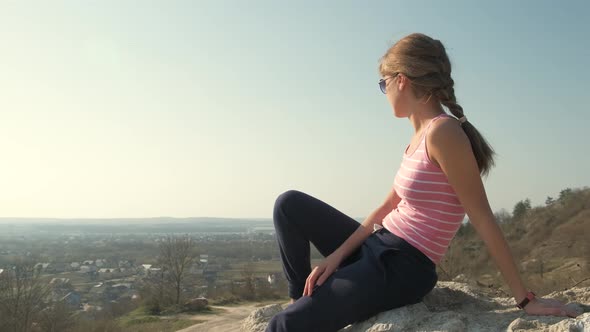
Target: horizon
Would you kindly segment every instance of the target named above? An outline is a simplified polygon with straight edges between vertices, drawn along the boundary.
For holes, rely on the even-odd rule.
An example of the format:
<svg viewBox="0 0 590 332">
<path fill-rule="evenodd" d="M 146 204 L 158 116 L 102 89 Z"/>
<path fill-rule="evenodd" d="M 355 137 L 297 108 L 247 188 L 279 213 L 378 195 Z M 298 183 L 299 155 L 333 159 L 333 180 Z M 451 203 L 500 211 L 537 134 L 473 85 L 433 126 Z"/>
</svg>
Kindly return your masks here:
<svg viewBox="0 0 590 332">
<path fill-rule="evenodd" d="M 586 155 L 590 114 L 582 97 L 590 83 L 590 44 L 582 42 L 590 30 L 586 17 L 590 3 L 580 1 L 557 4 L 547 1 L 472 3 L 466 1 L 405 3 L 379 2 L 368 4 L 302 1 L 297 3 L 255 2 L 149 2 L 140 8 L 128 2 L 104 1 L 97 3 L 66 1 L 28 5 L 19 1 L 0 3 L 0 35 L 5 42 L 0 59 L 0 134 L 0 149 L 4 154 L 0 183 L 0 218 L 83 219 L 215 218 L 224 219 L 271 219 L 276 196 L 289 189 L 304 191 L 356 219 L 370 214 L 385 199 L 413 130 L 407 119 L 397 119 L 378 87 L 378 60 L 391 44 L 411 32 L 422 32 L 442 41 L 450 57 L 457 98 L 470 122 L 483 134 L 497 152 L 496 166 L 483 181 L 492 211 L 511 210 L 518 201 L 530 198 L 532 205 L 542 205 L 547 196 L 557 197 L 562 189 L 590 186 L 590 155 Z"/>
</svg>

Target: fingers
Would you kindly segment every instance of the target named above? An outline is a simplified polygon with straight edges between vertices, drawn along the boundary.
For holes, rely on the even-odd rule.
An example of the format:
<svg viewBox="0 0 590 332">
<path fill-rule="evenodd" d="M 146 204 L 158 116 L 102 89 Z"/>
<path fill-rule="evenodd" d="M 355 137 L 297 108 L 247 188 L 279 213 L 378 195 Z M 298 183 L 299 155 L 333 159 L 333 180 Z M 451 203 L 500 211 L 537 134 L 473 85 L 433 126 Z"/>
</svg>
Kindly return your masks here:
<svg viewBox="0 0 590 332">
<path fill-rule="evenodd" d="M 532 314 L 541 315 L 566 316 L 572 318 L 578 317 L 579 313 L 558 301 L 543 301 L 539 304 L 541 304 L 540 310 Z"/>
<path fill-rule="evenodd" d="M 565 314 L 565 312 L 560 308 L 547 308 L 547 314 L 549 315 L 560 316 L 564 316 Z"/>
<path fill-rule="evenodd" d="M 316 285 L 318 286 L 322 285 L 325 281 L 332 273 L 325 267 L 320 266 L 316 266 L 312 271 L 306 280 L 306 284 L 305 284 L 303 296 L 310 296 L 312 293 Z"/>
<path fill-rule="evenodd" d="M 312 271 L 306 280 L 306 284 L 305 284 L 303 296 L 307 296 L 311 295 L 313 288 L 318 277 L 318 276 L 321 272 L 320 268 L 317 265 Z"/>
<path fill-rule="evenodd" d="M 541 302 L 543 306 L 547 309 L 547 314 L 557 316 L 565 316 L 573 318 L 577 317 L 580 314 L 575 309 L 569 306 L 563 302 L 556 299 L 548 298 L 549 299 L 541 298 Z"/>
<path fill-rule="evenodd" d="M 546 303 L 550 305 L 559 306 L 563 306 L 566 304 L 556 299 L 541 299 L 543 303 Z"/>
<path fill-rule="evenodd" d="M 330 274 L 327 270 L 318 278 L 317 283 L 318 286 L 323 284 L 323 283 L 327 278 Z"/>
</svg>

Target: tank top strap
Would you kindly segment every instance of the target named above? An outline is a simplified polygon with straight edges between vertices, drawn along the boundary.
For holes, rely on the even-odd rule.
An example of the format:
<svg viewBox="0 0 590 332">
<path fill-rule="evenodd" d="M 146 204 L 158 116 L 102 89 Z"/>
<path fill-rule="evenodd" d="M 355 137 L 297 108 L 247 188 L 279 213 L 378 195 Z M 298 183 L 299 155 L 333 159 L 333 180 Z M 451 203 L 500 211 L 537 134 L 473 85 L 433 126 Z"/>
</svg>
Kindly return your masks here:
<svg viewBox="0 0 590 332">
<path fill-rule="evenodd" d="M 432 124 L 438 119 L 442 117 L 449 117 L 449 115 L 445 113 L 442 113 L 438 115 L 430 120 L 425 129 L 421 141 L 424 141 L 429 130 Z"/>
<path fill-rule="evenodd" d="M 426 136 L 431 125 L 434 121 L 443 116 L 447 116 L 449 115 L 445 113 L 441 113 L 430 120 L 426 127 L 421 135 L 420 140 L 418 144 L 418 146 L 414 151 L 421 149 L 425 149 L 426 140 Z M 409 150 L 410 145 L 408 145 L 404 153 L 408 153 L 408 148 Z"/>
</svg>

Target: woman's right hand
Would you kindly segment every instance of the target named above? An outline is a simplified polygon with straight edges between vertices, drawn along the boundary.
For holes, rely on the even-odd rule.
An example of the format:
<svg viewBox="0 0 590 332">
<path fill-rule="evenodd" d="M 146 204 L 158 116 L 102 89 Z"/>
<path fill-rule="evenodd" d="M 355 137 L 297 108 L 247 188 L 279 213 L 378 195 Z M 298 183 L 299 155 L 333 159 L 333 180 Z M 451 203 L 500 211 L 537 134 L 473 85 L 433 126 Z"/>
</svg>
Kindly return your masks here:
<svg viewBox="0 0 590 332">
<path fill-rule="evenodd" d="M 304 289 L 303 296 L 309 296 L 311 295 L 316 284 L 316 282 L 318 286 L 323 284 L 328 277 L 337 270 L 341 263 L 343 259 L 339 254 L 333 253 L 327 257 L 318 265 L 314 267 L 306 280 L 306 283 Z"/>
</svg>

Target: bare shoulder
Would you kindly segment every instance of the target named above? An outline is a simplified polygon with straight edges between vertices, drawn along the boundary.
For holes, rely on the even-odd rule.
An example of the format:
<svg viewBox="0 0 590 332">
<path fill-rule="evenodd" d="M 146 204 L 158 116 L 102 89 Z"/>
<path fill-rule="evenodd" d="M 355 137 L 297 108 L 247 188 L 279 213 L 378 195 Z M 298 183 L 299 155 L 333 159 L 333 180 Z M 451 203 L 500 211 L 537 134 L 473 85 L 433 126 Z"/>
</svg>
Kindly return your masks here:
<svg viewBox="0 0 590 332">
<path fill-rule="evenodd" d="M 470 151 L 471 147 L 469 139 L 462 128 L 459 122 L 455 118 L 444 117 L 434 122 L 431 127 L 428 134 L 427 139 L 428 150 L 430 159 L 438 165 L 440 166 L 438 162 L 441 158 L 441 154 L 447 154 L 452 151 L 456 153 L 462 151 Z"/>
</svg>

